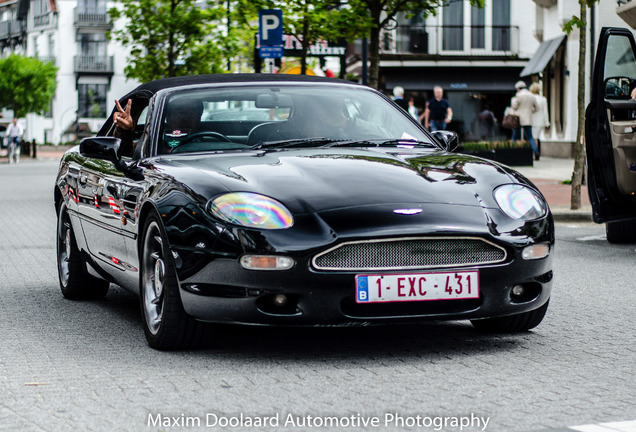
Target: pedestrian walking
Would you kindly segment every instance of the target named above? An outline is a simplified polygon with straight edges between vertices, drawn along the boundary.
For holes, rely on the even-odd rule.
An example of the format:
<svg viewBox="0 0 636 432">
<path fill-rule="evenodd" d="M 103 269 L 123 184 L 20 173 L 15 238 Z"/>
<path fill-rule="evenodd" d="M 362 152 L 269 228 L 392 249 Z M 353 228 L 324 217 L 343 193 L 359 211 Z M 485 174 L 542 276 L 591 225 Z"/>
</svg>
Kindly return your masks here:
<svg viewBox="0 0 636 432">
<path fill-rule="evenodd" d="M 409 108 L 408 103 L 404 98 L 404 88 L 400 86 L 396 86 L 393 90 L 393 101 L 405 110 L 408 111 Z"/>
<path fill-rule="evenodd" d="M 14 117 L 11 124 L 7 127 L 6 134 L 9 140 L 8 144 L 8 148 L 9 164 L 13 163 L 18 164 L 20 160 L 21 144 L 21 140 L 24 132 L 22 126 L 17 123 L 17 118 Z"/>
<path fill-rule="evenodd" d="M 445 130 L 447 125 L 452 119 L 452 110 L 448 101 L 443 98 L 443 90 L 441 86 L 434 86 L 434 97 L 427 102 L 424 112 L 420 118 L 420 121 L 424 120 L 423 123 L 426 128 L 432 132 L 439 130 Z"/>
<path fill-rule="evenodd" d="M 523 129 L 523 134 L 526 140 L 529 142 L 535 156 L 535 160 L 539 160 L 539 154 L 538 147 L 532 133 L 532 114 L 537 111 L 538 107 L 537 101 L 534 95 L 526 87 L 526 83 L 520 80 L 515 85 L 517 92 L 511 101 L 511 107 L 519 117 L 520 127 L 516 129 L 513 129 L 512 137 L 512 141 L 515 141 L 521 138 L 521 132 Z"/>
<path fill-rule="evenodd" d="M 408 111 L 411 116 L 416 120 L 419 121 L 419 115 L 417 107 L 414 105 L 414 101 L 413 97 L 409 97 L 407 98 L 408 102 Z"/>
<path fill-rule="evenodd" d="M 493 137 L 494 133 L 494 127 L 497 121 L 497 120 L 494 114 L 490 109 L 489 105 L 486 104 L 478 116 L 479 121 L 480 139 L 488 139 Z"/>
<path fill-rule="evenodd" d="M 530 86 L 529 91 L 534 94 L 537 101 L 537 110 L 532 117 L 532 132 L 537 144 L 539 156 L 541 152 L 541 143 L 540 139 L 542 130 L 545 129 L 547 134 L 548 129 L 550 125 L 547 101 L 546 97 L 542 96 L 540 93 L 541 89 L 541 85 L 535 82 Z"/>
</svg>

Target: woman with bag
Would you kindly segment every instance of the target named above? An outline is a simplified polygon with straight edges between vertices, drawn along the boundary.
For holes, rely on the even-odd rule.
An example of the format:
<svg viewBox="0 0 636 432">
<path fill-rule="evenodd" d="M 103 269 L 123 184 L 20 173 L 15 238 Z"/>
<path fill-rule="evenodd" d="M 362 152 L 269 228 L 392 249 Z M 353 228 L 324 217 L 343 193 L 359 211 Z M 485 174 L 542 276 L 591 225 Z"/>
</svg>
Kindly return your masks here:
<svg viewBox="0 0 636 432">
<path fill-rule="evenodd" d="M 538 110 L 537 100 L 534 95 L 527 90 L 525 82 L 520 80 L 515 85 L 517 92 L 511 101 L 511 107 L 515 110 L 519 117 L 520 128 L 513 129 L 512 141 L 515 141 L 521 138 L 521 130 L 523 130 L 523 134 L 525 138 L 530 144 L 535 156 L 535 160 L 539 160 L 540 157 L 537 144 L 532 133 L 532 114 Z"/>
</svg>

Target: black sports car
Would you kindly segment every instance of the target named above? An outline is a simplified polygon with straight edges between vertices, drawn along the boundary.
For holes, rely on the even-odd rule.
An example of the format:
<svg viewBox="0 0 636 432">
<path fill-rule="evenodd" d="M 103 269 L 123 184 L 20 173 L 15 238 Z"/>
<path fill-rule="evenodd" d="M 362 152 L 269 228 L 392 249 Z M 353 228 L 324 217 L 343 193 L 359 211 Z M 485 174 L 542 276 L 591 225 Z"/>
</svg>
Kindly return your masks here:
<svg viewBox="0 0 636 432">
<path fill-rule="evenodd" d="M 402 109 L 374 89 L 336 79 L 285 75 L 227 75 L 170 78 L 144 84 L 121 99 L 113 113 L 133 120 L 115 125 L 111 116 L 96 137 L 86 139 L 63 155 L 55 187 L 59 281 L 65 298 L 104 297 L 111 282 L 139 293 L 146 339 L 153 348 L 170 349 L 193 346 L 200 339 L 206 322 L 312 325 L 397 322 L 430 319 L 469 319 L 480 330 L 523 331 L 539 325 L 547 310 L 552 280 L 553 220 L 544 198 L 528 180 L 504 165 L 456 153 L 457 135 L 447 132 L 428 133 Z"/>
</svg>

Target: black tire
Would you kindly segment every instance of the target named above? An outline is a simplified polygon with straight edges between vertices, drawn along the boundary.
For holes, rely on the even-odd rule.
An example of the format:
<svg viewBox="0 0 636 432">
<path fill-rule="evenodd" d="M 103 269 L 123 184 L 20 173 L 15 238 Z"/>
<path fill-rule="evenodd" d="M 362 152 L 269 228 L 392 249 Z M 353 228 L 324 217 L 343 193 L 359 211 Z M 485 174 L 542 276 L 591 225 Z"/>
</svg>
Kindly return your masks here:
<svg viewBox="0 0 636 432">
<path fill-rule="evenodd" d="M 153 348 L 160 350 L 169 350 L 193 348 L 199 346 L 205 335 L 206 324 L 195 320 L 184 311 L 180 296 L 174 262 L 160 218 L 154 212 L 145 220 L 141 246 L 140 303 L 144 332 L 149 345 Z"/>
<path fill-rule="evenodd" d="M 619 244 L 632 243 L 636 243 L 636 220 L 632 219 L 606 223 L 606 236 L 609 243 Z"/>
<path fill-rule="evenodd" d="M 82 258 L 78 247 L 66 204 L 62 202 L 59 207 L 58 212 L 57 235 L 56 248 L 58 275 L 61 291 L 64 297 L 71 300 L 94 299 L 99 299 L 104 297 L 108 292 L 109 286 L 109 282 L 91 275 L 86 272 L 86 265 Z"/>
<path fill-rule="evenodd" d="M 486 332 L 493 332 L 510 333 L 527 331 L 539 325 L 545 316 L 549 305 L 549 300 L 544 305 L 537 309 L 527 312 L 514 315 L 494 318 L 471 320 L 472 325 L 478 330 Z"/>
</svg>

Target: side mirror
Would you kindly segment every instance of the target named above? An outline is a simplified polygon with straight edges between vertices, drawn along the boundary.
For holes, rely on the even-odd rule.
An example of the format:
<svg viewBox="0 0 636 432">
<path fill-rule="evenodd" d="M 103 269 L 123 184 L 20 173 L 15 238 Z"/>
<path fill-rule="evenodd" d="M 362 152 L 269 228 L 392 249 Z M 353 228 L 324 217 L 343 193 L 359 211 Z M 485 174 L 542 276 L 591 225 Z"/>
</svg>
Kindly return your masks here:
<svg viewBox="0 0 636 432">
<path fill-rule="evenodd" d="M 129 165 L 121 159 L 120 151 L 121 139 L 112 137 L 91 137 L 83 139 L 80 143 L 80 154 L 86 157 L 106 160 L 112 162 L 118 170 L 122 172 L 128 177 L 134 180 L 143 180 L 143 171 L 138 167 L 133 164 Z"/>
<path fill-rule="evenodd" d="M 121 159 L 120 151 L 121 139 L 112 137 L 91 137 L 83 139 L 80 143 L 80 154 L 86 157 L 107 160 L 117 164 Z"/>
<path fill-rule="evenodd" d="M 456 151 L 459 145 L 459 140 L 458 136 L 456 132 L 441 130 L 443 131 L 435 131 L 431 133 L 443 146 L 446 151 L 451 152 Z"/>
</svg>

